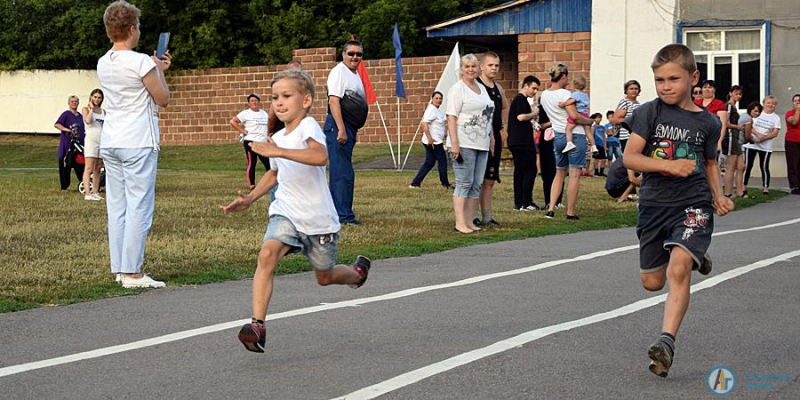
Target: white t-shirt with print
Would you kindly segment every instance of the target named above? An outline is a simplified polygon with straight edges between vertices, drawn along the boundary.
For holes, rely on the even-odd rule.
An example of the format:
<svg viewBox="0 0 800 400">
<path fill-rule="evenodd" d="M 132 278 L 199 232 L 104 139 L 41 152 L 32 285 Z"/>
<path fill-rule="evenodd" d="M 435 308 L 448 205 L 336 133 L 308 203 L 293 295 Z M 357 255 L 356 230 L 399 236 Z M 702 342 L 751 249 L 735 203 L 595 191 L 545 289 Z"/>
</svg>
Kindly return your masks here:
<svg viewBox="0 0 800 400">
<path fill-rule="evenodd" d="M 328 186 L 325 166 L 313 166 L 282 158 L 270 157 L 270 169 L 277 171 L 278 188 L 273 202 L 269 205 L 269 215 L 281 215 L 289 219 L 295 226 L 298 231 L 308 235 L 318 235 L 338 232 L 340 228 L 338 216 Z M 293 131 L 287 133 L 285 128 L 274 134 L 271 138 L 278 147 L 286 149 L 308 149 L 307 139 L 313 140 L 326 147 L 325 136 L 316 120 L 311 117 L 305 117 Z"/>
<path fill-rule="evenodd" d="M 237 115 L 237 119 L 242 123 L 244 128 L 249 133 L 242 139 L 246 141 L 259 142 L 265 142 L 267 137 L 268 115 L 262 108 L 257 111 L 254 111 L 248 108 L 244 110 Z"/>
<path fill-rule="evenodd" d="M 150 148 L 159 149 L 160 135 L 158 124 L 158 108 L 143 82 L 142 78 L 157 66 L 148 55 L 128 50 L 120 51 L 110 50 L 99 59 L 97 66 L 97 77 L 105 96 L 106 116 L 103 125 L 101 137 L 101 148 Z"/>
<path fill-rule="evenodd" d="M 571 92 L 562 88 L 555 90 L 546 90 L 542 92 L 540 102 L 550 120 L 554 131 L 560 134 L 566 134 L 567 120 L 569 116 L 565 108 L 559 107 L 558 103 L 565 102 L 571 98 Z M 577 125 L 572 130 L 572 134 L 585 135 L 585 131 L 582 125 Z"/>
<path fill-rule="evenodd" d="M 347 91 L 353 91 L 358 93 L 362 98 L 366 99 L 365 89 L 361 80 L 357 72 L 351 71 L 342 61 L 333 68 L 328 76 L 327 83 L 327 92 L 328 96 L 343 97 Z"/>
<path fill-rule="evenodd" d="M 447 96 L 447 106 L 446 115 L 457 117 L 457 131 L 459 147 L 485 151 L 489 150 L 492 132 L 492 120 L 494 111 L 494 104 L 483 85 L 477 84 L 480 90 L 480 94 L 476 93 L 460 80 L 449 89 Z M 450 140 L 449 135 L 447 146 L 450 147 Z"/>
<path fill-rule="evenodd" d="M 441 144 L 444 138 L 446 118 L 439 108 L 429 103 L 423 115 L 422 122 L 428 123 L 428 128 L 435 145 Z M 427 135 L 422 134 L 422 144 L 429 145 Z"/>
<path fill-rule="evenodd" d="M 766 113 L 761 113 L 757 118 L 752 121 L 752 135 L 756 135 L 765 136 L 771 132 L 773 128 L 782 129 L 781 118 L 775 113 L 768 114 Z M 756 143 L 748 143 L 743 146 L 745 148 L 750 148 L 756 150 L 771 152 L 773 151 L 773 139 L 771 139 Z"/>
</svg>

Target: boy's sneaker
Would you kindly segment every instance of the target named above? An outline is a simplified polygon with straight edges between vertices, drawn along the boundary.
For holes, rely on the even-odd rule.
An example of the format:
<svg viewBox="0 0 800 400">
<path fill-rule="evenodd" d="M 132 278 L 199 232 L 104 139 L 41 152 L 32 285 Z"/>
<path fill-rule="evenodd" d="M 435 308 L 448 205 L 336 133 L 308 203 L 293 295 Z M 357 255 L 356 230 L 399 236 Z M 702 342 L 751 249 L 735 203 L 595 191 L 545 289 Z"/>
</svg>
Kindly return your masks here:
<svg viewBox="0 0 800 400">
<path fill-rule="evenodd" d="M 353 265 L 353 269 L 357 271 L 361 275 L 361 279 L 358 283 L 348 285 L 352 288 L 358 288 L 362 286 L 367 280 L 369 271 L 371 267 L 371 261 L 366 257 L 359 255 Z"/>
<path fill-rule="evenodd" d="M 562 203 L 558 203 L 555 207 L 555 209 L 561 209 L 565 208 L 564 204 Z"/>
<path fill-rule="evenodd" d="M 493 227 L 498 228 L 501 226 L 498 222 L 493 219 L 490 219 L 489 221 L 482 223 L 482 226 L 489 226 Z"/>
<path fill-rule="evenodd" d="M 473 220 L 473 224 L 477 227 L 481 227 L 482 226 L 482 222 L 480 218 L 476 218 Z"/>
<path fill-rule="evenodd" d="M 578 220 L 581 218 L 577 215 L 571 215 L 567 214 L 566 217 L 567 220 Z"/>
<path fill-rule="evenodd" d="M 413 183 L 408 186 L 411 189 L 419 189 L 420 187 L 420 185 L 419 184 L 415 184 Z"/>
<path fill-rule="evenodd" d="M 524 207 L 524 211 L 540 211 L 542 210 L 541 207 L 540 207 L 534 203 L 535 204 L 529 205 L 526 207 Z"/>
<path fill-rule="evenodd" d="M 563 150 L 562 149 L 562 153 L 567 153 L 575 149 L 577 147 L 571 142 L 567 142 Z"/>
<path fill-rule="evenodd" d="M 153 279 L 147 275 L 144 275 L 140 278 L 133 278 L 126 274 L 120 274 L 120 282 L 123 288 L 157 288 L 166 287 L 165 283 L 161 281 L 157 281 Z"/>
<path fill-rule="evenodd" d="M 648 357 L 652 360 L 649 366 L 649 370 L 653 373 L 663 378 L 666 378 L 672 363 L 672 358 L 665 344 L 660 340 L 648 347 Z"/>
<path fill-rule="evenodd" d="M 711 272 L 712 268 L 712 260 L 709 255 L 705 254 L 702 263 L 698 268 L 697 270 L 700 274 L 704 275 L 708 275 Z"/>
<path fill-rule="evenodd" d="M 238 336 L 239 339 L 246 349 L 253 352 L 264 353 L 266 329 L 264 325 L 258 323 L 252 322 L 244 325 L 240 330 Z"/>
<path fill-rule="evenodd" d="M 547 211 L 544 216 L 544 217 L 548 219 L 552 219 L 556 216 L 555 215 L 554 211 Z"/>
</svg>

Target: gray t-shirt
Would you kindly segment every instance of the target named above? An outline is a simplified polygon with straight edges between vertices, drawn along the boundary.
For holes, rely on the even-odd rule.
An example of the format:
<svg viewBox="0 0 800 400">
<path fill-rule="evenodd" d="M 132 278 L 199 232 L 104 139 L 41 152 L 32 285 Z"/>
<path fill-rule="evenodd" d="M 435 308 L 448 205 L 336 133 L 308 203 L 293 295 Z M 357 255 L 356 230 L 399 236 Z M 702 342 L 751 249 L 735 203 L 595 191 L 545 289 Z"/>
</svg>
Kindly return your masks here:
<svg viewBox="0 0 800 400">
<path fill-rule="evenodd" d="M 644 104 L 622 123 L 631 131 L 647 141 L 644 152 L 647 157 L 670 160 L 683 159 L 696 160 L 696 169 L 686 178 L 665 175 L 660 173 L 644 173 L 639 200 L 640 204 L 648 206 L 667 207 L 685 206 L 712 201 L 711 193 L 707 183 L 705 160 L 716 160 L 718 143 L 721 127 L 720 121 L 707 111 L 690 112 L 656 99 Z"/>
</svg>

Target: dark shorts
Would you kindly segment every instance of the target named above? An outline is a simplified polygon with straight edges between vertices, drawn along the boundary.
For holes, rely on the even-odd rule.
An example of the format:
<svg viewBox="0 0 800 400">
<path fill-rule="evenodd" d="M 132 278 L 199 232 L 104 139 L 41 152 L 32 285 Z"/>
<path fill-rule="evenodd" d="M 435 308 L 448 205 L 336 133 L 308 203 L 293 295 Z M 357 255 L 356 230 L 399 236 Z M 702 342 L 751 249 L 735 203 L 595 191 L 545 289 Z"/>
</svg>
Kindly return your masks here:
<svg viewBox="0 0 800 400">
<path fill-rule="evenodd" d="M 724 155 L 742 155 L 742 146 L 738 132 L 731 132 L 729 131 L 722 143 L 722 151 Z"/>
<path fill-rule="evenodd" d="M 499 174 L 500 170 L 500 163 L 502 155 L 502 141 L 496 139 L 494 153 L 494 157 L 490 152 L 487 160 L 486 169 L 484 177 L 484 180 L 491 180 L 500 183 L 500 178 Z"/>
<path fill-rule="evenodd" d="M 596 157 L 592 157 L 596 160 L 606 160 L 607 158 L 606 152 L 604 148 L 599 146 L 597 146 L 598 150 L 598 154 Z"/>
<path fill-rule="evenodd" d="M 694 268 L 699 267 L 710 245 L 714 222 L 714 213 L 713 206 L 709 203 L 702 203 L 696 206 L 676 207 L 658 207 L 639 205 L 639 219 L 636 230 L 640 243 L 640 273 L 647 273 L 655 272 L 668 266 L 671 248 L 678 246 L 689 252 L 695 263 Z"/>
<path fill-rule="evenodd" d="M 630 185 L 629 179 L 624 179 L 626 180 L 621 181 L 615 185 L 609 187 L 607 184 L 606 188 L 607 192 L 612 198 L 616 199 L 622 196 L 627 189 Z"/>
</svg>

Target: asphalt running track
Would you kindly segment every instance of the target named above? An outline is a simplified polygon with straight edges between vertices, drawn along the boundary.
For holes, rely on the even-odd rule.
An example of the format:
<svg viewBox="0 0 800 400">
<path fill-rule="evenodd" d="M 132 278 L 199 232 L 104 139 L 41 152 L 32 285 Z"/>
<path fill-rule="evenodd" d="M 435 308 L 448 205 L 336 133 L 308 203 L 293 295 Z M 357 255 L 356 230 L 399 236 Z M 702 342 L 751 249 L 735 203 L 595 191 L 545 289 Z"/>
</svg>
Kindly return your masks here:
<svg viewBox="0 0 800 400">
<path fill-rule="evenodd" d="M 247 353 L 236 338 L 237 328 L 249 314 L 250 280 L 193 287 L 175 287 L 89 303 L 0 314 L 0 398 L 187 398 L 360 399 L 364 398 L 415 399 L 690 398 L 714 397 L 704 383 L 711 369 L 725 365 L 737 381 L 732 397 L 798 399 L 800 390 L 800 197 L 788 196 L 775 202 L 743 210 L 716 220 L 716 234 L 710 252 L 715 261 L 713 273 L 706 278 L 694 273 L 692 302 L 677 341 L 676 360 L 667 380 L 649 373 L 646 349 L 659 332 L 665 291 L 653 293 L 640 289 L 635 234 L 631 228 L 556 236 L 469 247 L 420 257 L 376 261 L 369 283 L 357 291 L 344 287 L 319 288 L 310 273 L 278 277 L 270 315 L 266 354 Z"/>
</svg>

